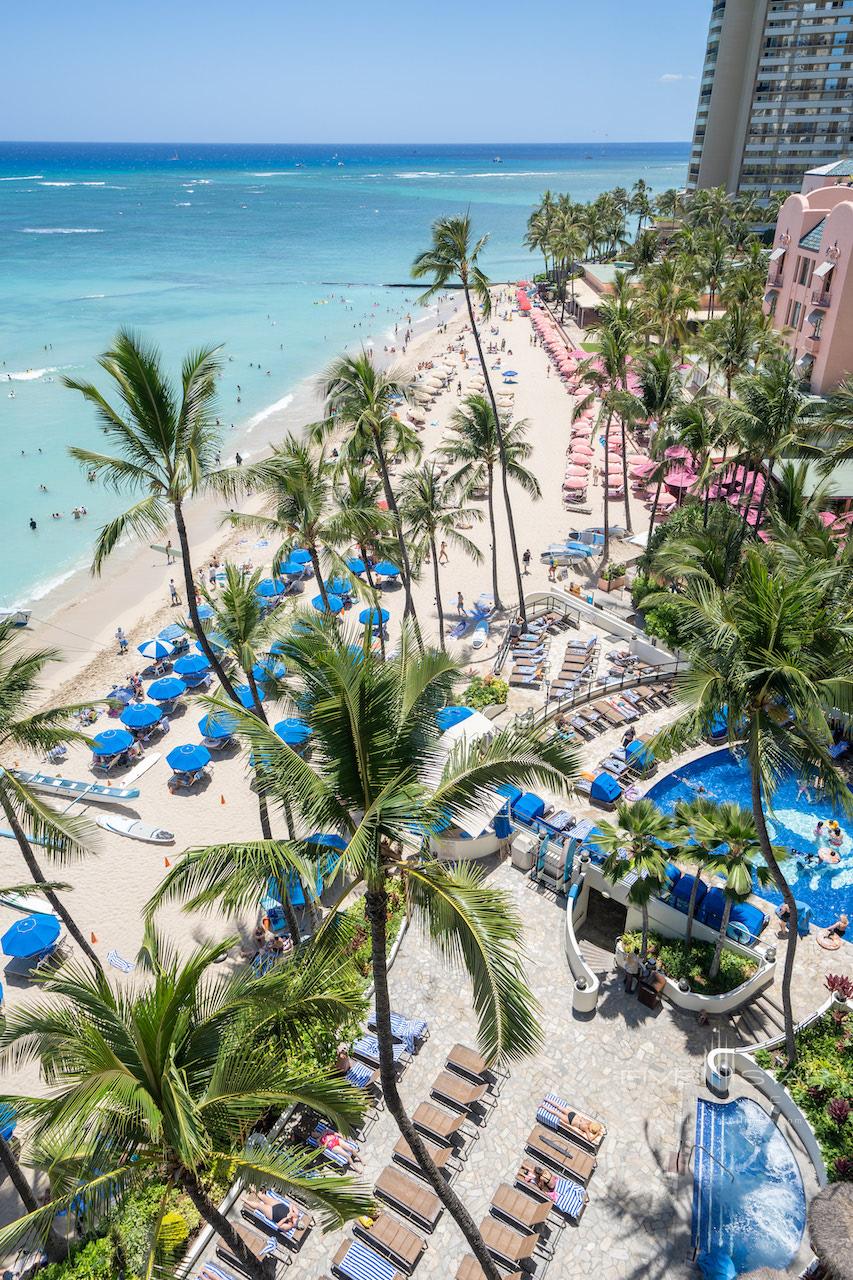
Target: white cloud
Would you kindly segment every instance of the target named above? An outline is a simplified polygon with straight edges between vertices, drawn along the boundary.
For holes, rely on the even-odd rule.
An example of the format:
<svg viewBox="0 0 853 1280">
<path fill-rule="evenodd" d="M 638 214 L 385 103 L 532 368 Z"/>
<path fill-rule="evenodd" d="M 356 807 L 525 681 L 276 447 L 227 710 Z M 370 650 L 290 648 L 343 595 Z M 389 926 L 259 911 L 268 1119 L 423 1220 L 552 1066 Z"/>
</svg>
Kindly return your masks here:
<svg viewBox="0 0 853 1280">
<path fill-rule="evenodd" d="M 696 76 L 691 74 L 681 73 L 665 73 L 660 76 L 659 83 L 666 84 L 687 81 L 691 81 L 696 80 Z"/>
</svg>

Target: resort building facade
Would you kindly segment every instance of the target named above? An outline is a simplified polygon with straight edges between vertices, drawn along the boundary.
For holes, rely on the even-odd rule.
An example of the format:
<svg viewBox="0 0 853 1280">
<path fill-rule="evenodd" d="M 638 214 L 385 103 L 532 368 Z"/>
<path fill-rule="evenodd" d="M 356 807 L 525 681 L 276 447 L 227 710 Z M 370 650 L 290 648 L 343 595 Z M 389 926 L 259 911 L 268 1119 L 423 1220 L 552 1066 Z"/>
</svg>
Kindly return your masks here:
<svg viewBox="0 0 853 1280">
<path fill-rule="evenodd" d="M 800 192 L 789 196 L 779 212 L 770 260 L 764 309 L 789 343 L 804 382 L 814 394 L 827 395 L 853 370 L 853 159 L 808 171 Z"/>
<path fill-rule="evenodd" d="M 723 186 L 727 191 L 767 198 L 772 192 L 797 189 L 806 164 L 828 164 L 848 154 L 853 140 L 853 0 L 713 0 L 705 61 L 701 79 L 687 189 Z"/>
</svg>

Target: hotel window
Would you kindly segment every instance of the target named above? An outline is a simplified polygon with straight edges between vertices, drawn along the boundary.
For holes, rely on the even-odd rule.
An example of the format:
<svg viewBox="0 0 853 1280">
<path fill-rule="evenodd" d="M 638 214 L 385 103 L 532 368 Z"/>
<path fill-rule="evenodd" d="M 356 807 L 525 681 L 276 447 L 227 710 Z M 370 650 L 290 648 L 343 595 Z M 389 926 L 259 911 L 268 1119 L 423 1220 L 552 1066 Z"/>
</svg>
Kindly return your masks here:
<svg viewBox="0 0 853 1280">
<path fill-rule="evenodd" d="M 824 319 L 824 313 L 819 312 L 814 313 L 812 337 L 816 339 L 820 338 Z"/>
<path fill-rule="evenodd" d="M 795 329 L 799 328 L 799 324 L 802 308 L 802 303 L 798 301 L 793 304 L 790 319 L 790 326 Z"/>
<path fill-rule="evenodd" d="M 801 264 L 798 279 L 799 285 L 808 285 L 812 266 L 810 259 L 804 255 L 801 260 Z"/>
</svg>

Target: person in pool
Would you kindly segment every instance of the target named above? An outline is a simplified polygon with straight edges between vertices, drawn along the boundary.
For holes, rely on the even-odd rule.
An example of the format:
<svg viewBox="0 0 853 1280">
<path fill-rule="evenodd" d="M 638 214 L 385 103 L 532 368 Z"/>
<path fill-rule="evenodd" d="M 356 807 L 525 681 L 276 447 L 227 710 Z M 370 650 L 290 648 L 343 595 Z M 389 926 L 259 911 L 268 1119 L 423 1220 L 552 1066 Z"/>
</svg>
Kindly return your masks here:
<svg viewBox="0 0 853 1280">
<path fill-rule="evenodd" d="M 838 849 L 833 847 L 824 847 L 819 850 L 819 857 L 820 861 L 829 865 L 839 865 L 841 858 Z"/>
</svg>

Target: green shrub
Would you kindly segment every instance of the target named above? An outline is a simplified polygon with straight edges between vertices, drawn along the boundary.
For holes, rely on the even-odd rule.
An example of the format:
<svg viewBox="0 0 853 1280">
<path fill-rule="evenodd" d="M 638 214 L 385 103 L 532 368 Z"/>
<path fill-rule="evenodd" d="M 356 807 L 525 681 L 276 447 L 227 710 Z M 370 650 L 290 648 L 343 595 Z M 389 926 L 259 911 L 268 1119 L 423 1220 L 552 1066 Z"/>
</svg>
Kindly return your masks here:
<svg viewBox="0 0 853 1280">
<path fill-rule="evenodd" d="M 797 1033 L 797 1060 L 791 1068 L 784 1059 L 777 1060 L 767 1055 L 777 1078 L 784 1084 L 806 1117 L 819 1143 L 830 1181 L 853 1180 L 853 1037 L 853 1016 L 840 1005 Z"/>
<path fill-rule="evenodd" d="M 124 1204 L 116 1217 L 114 1227 L 119 1249 L 123 1254 L 130 1277 L 141 1273 L 145 1268 L 156 1224 L 160 1214 L 166 1186 L 163 1182 L 151 1182 L 133 1192 Z M 172 1189 L 167 1196 L 163 1223 L 158 1237 L 162 1259 L 172 1260 L 182 1249 L 187 1239 L 200 1225 L 201 1218 L 188 1196 L 177 1189 Z M 168 1219 L 169 1225 L 164 1233 L 162 1228 Z"/>
<path fill-rule="evenodd" d="M 506 703 L 509 689 L 507 681 L 491 675 L 483 677 L 475 676 L 465 690 L 463 696 L 463 702 L 466 706 L 476 709 L 481 709 L 486 706 Z"/>
<path fill-rule="evenodd" d="M 708 975 L 715 949 L 714 944 L 694 941 L 688 953 L 683 942 L 676 939 L 669 939 L 649 932 L 649 949 L 655 953 L 659 968 L 676 983 L 683 978 L 688 981 L 692 990 L 704 995 L 725 994 L 746 982 L 757 970 L 756 962 L 724 947 L 721 956 L 720 970 L 713 980 Z M 624 934 L 621 942 L 626 951 L 639 952 L 641 948 L 642 934 L 638 931 Z"/>
<path fill-rule="evenodd" d="M 647 634 L 661 640 L 670 648 L 678 648 L 683 639 L 682 630 L 682 621 L 683 615 L 676 604 L 664 601 L 652 608 L 643 611 L 644 627 Z"/>
<path fill-rule="evenodd" d="M 114 1245 L 109 1236 L 90 1241 L 75 1251 L 64 1261 L 51 1264 L 38 1273 L 42 1280 L 114 1280 L 118 1273 L 118 1262 Z"/>
</svg>

